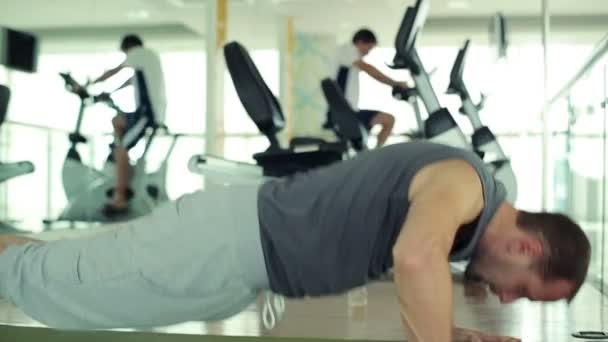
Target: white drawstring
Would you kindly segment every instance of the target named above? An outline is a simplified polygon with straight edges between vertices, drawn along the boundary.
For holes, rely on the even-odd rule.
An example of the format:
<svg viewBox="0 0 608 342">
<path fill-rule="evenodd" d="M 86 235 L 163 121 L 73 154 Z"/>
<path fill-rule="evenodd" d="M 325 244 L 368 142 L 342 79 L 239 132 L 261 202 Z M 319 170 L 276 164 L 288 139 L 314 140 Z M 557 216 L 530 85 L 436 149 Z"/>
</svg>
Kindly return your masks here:
<svg viewBox="0 0 608 342">
<path fill-rule="evenodd" d="M 282 319 L 282 317 L 285 311 L 285 306 L 284 297 L 279 295 L 274 294 L 268 290 L 265 294 L 265 298 L 262 313 L 262 319 L 264 326 L 266 330 L 270 330 L 274 328 L 277 322 Z"/>
</svg>

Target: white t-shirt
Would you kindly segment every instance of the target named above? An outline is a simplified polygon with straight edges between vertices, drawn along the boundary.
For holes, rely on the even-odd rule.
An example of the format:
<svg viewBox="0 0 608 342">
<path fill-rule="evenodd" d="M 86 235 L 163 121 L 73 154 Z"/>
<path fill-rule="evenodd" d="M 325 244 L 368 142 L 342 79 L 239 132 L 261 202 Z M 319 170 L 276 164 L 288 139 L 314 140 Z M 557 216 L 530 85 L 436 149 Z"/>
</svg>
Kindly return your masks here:
<svg viewBox="0 0 608 342">
<path fill-rule="evenodd" d="M 159 55 L 154 51 L 145 47 L 134 47 L 128 51 L 124 65 L 131 68 L 135 71 L 141 71 L 145 78 L 148 94 L 157 123 L 163 123 L 165 119 L 166 105 L 166 93 L 164 76 Z M 135 94 L 138 108 L 140 99 L 139 95 L 140 91 L 138 84 L 135 79 L 133 83 L 135 90 Z"/>
<path fill-rule="evenodd" d="M 360 69 L 352 64 L 362 58 L 358 50 L 351 42 L 347 44 L 341 45 L 336 49 L 335 62 L 335 67 L 334 69 L 336 74 L 333 76 L 339 84 L 345 81 L 345 97 L 353 108 L 353 109 L 358 110 L 359 100 L 359 75 Z M 341 76 L 341 68 L 345 74 Z"/>
</svg>

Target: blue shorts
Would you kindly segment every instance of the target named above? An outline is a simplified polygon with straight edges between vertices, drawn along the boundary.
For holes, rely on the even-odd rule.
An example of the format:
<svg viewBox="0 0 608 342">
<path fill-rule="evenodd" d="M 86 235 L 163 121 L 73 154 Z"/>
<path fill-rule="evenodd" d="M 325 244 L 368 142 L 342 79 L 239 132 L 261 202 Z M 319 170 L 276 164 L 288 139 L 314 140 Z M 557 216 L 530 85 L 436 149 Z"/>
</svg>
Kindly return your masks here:
<svg viewBox="0 0 608 342">
<path fill-rule="evenodd" d="M 377 110 L 359 110 L 357 114 L 360 121 L 366 128 L 368 131 L 371 130 L 372 126 L 372 122 L 375 117 L 381 112 Z"/>
<path fill-rule="evenodd" d="M 145 107 L 140 107 L 135 112 L 123 114 L 126 122 L 125 132 L 121 139 L 121 145 L 125 147 L 128 150 L 135 146 L 144 135 L 145 135 L 146 129 L 152 125 L 154 121 L 154 115 L 151 110 Z"/>
</svg>

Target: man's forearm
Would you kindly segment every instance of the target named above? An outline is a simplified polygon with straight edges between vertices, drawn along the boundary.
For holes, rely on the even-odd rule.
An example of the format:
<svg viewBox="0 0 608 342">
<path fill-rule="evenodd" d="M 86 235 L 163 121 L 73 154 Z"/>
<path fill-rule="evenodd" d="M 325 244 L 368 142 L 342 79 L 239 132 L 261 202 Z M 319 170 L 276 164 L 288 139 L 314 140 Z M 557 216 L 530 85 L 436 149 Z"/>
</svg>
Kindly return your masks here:
<svg viewBox="0 0 608 342">
<path fill-rule="evenodd" d="M 375 67 L 371 67 L 368 73 L 371 77 L 382 83 L 392 87 L 397 85 L 399 83 L 398 82 L 387 76 L 380 71 L 376 68 Z"/>
<path fill-rule="evenodd" d="M 118 91 L 127 87 L 131 85 L 132 85 L 132 78 L 130 78 L 124 82 L 121 86 L 115 89 L 112 93 Z"/>
<path fill-rule="evenodd" d="M 368 74 L 369 76 L 382 83 L 392 87 L 399 85 L 401 83 L 394 80 L 383 73 L 374 66 L 363 61 L 361 59 L 353 64 L 362 71 Z"/>
<path fill-rule="evenodd" d="M 93 81 L 93 83 L 96 83 L 103 82 L 113 76 L 117 74 L 122 68 L 122 66 L 118 66 L 118 67 L 108 70 L 105 72 L 98 78 Z"/>
<path fill-rule="evenodd" d="M 418 265 L 395 265 L 395 278 L 401 309 L 401 313 L 406 329 L 406 335 L 408 335 L 408 341 L 440 342 L 452 340 L 452 320 L 453 314 L 451 273 L 447 261 L 441 259 L 440 252 L 437 255 Z"/>
<path fill-rule="evenodd" d="M 93 83 L 98 83 L 106 81 L 108 79 L 116 74 L 113 70 L 109 70 L 109 71 L 104 72 L 101 76 L 94 80 L 93 79 Z"/>
</svg>

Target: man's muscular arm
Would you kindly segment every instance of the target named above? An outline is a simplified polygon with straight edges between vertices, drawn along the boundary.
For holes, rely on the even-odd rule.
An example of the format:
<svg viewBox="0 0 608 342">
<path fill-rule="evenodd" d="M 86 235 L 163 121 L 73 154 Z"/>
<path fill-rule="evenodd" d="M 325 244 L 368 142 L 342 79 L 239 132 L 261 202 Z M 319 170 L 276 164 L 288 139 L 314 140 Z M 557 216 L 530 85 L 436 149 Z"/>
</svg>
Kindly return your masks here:
<svg viewBox="0 0 608 342">
<path fill-rule="evenodd" d="M 103 82 L 117 74 L 123 69 L 125 68 L 125 64 L 124 63 L 116 67 L 106 71 L 99 77 L 93 81 L 92 82 L 93 84 Z"/>
<path fill-rule="evenodd" d="M 360 59 L 352 64 L 379 82 L 392 87 L 398 86 L 404 88 L 409 88 L 406 82 L 397 81 L 391 78 L 383 73 L 371 64 L 367 63 Z"/>
<path fill-rule="evenodd" d="M 453 324 L 452 282 L 448 259 L 456 233 L 461 225 L 473 221 L 479 214 L 483 206 L 482 191 L 479 177 L 474 169 L 468 163 L 458 160 L 450 160 L 431 165 L 418 172 L 410 187 L 410 204 L 408 214 L 399 237 L 393 249 L 395 279 L 403 322 L 408 328 L 408 341 L 441 342 L 452 340 Z"/>
</svg>

